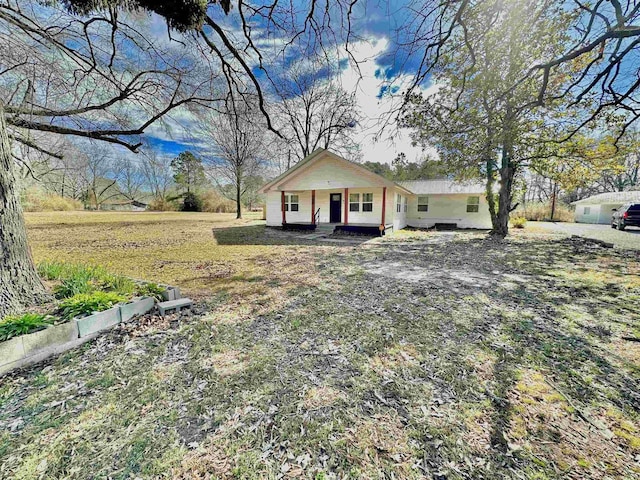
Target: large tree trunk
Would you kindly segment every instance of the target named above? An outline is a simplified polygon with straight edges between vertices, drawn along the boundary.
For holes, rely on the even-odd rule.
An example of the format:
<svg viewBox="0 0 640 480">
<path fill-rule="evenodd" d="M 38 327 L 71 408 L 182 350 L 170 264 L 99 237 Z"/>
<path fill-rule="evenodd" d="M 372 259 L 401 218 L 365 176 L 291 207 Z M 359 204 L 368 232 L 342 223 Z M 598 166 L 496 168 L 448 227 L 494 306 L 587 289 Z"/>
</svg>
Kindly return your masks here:
<svg viewBox="0 0 640 480">
<path fill-rule="evenodd" d="M 0 318 L 9 314 L 18 312 L 22 309 L 42 302 L 48 299 L 48 295 L 36 271 L 28 245 L 24 218 L 17 187 L 15 167 L 7 134 L 3 108 L 0 102 Z"/>
<path fill-rule="evenodd" d="M 504 134 L 503 139 L 501 165 L 499 170 L 500 176 L 500 186 L 499 190 L 497 215 L 493 224 L 492 235 L 498 239 L 502 239 L 508 235 L 508 229 L 509 219 L 512 208 L 512 189 L 516 171 L 513 161 L 513 146 L 511 136 L 512 127 L 509 108 L 508 110 L 503 128 Z"/>
</svg>

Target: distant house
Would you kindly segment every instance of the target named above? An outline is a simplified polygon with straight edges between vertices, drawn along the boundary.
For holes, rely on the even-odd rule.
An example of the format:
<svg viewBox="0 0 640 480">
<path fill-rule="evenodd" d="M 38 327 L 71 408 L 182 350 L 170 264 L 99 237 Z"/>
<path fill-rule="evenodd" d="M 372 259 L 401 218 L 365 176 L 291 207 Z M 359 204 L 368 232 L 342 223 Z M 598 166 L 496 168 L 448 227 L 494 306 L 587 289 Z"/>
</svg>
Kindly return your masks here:
<svg viewBox="0 0 640 480">
<path fill-rule="evenodd" d="M 598 194 L 572 203 L 575 207 L 575 221 L 581 223 L 607 224 L 611 222 L 612 210 L 620 208 L 624 204 L 630 202 L 640 202 L 640 191 L 626 191 L 624 192 L 613 192 Z"/>
<path fill-rule="evenodd" d="M 100 205 L 100 210 L 107 211 L 144 211 L 149 206 L 146 203 L 135 200 L 114 200 L 105 202 Z"/>
<path fill-rule="evenodd" d="M 318 149 L 287 171 L 261 188 L 260 193 L 266 194 L 266 222 L 268 226 L 288 228 L 304 228 L 315 229 L 319 225 L 327 224 L 338 230 L 379 231 L 383 232 L 408 226 L 428 228 L 441 223 L 462 228 L 491 228 L 491 222 L 483 186 L 479 183 L 460 183 L 447 180 L 423 180 L 397 183 L 376 174 L 327 150 Z"/>
</svg>

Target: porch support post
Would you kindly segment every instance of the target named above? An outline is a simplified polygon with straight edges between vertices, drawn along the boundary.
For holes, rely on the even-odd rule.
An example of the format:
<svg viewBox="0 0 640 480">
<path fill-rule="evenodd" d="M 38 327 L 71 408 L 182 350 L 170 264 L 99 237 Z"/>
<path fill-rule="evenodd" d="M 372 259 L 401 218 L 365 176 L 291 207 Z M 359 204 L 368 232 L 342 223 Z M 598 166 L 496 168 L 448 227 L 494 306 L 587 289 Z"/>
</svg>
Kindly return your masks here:
<svg viewBox="0 0 640 480">
<path fill-rule="evenodd" d="M 349 200 L 349 189 L 345 187 L 345 198 L 344 203 L 345 201 L 344 208 L 344 224 L 347 225 L 348 223 Z"/>
<path fill-rule="evenodd" d="M 283 190 L 281 193 L 281 203 L 282 219 L 282 223 L 285 224 L 286 222 L 285 200 L 285 193 Z"/>
<path fill-rule="evenodd" d="M 315 195 L 316 191 L 315 189 L 311 191 L 311 222 L 314 226 L 315 224 Z"/>
<path fill-rule="evenodd" d="M 383 187 L 382 198 L 382 205 L 381 224 L 381 228 L 384 229 L 385 225 L 386 204 L 386 195 L 387 187 Z"/>
</svg>

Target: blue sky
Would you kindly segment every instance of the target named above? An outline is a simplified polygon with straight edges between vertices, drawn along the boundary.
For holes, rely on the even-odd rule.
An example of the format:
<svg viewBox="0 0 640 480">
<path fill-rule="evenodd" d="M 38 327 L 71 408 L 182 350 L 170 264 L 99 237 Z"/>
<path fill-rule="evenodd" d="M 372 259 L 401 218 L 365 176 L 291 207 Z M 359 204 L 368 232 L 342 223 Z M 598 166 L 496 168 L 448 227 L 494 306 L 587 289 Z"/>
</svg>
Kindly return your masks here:
<svg viewBox="0 0 640 480">
<path fill-rule="evenodd" d="M 380 140 L 374 141 L 380 130 L 379 122 L 399 101 L 399 95 L 415 71 L 415 61 L 408 61 L 396 42 L 398 38 L 402 38 L 401 27 L 407 23 L 409 12 L 405 2 L 387 2 L 394 4 L 390 6 L 380 2 L 357 3 L 352 18 L 354 37 L 352 49 L 359 62 L 359 71 L 351 64 L 344 49 L 340 49 L 336 55 L 334 71 L 324 70 L 317 73 L 320 78 L 336 74 L 345 89 L 356 92 L 356 98 L 365 118 L 355 135 L 356 139 L 362 146 L 363 160 L 390 163 L 398 153 L 404 152 L 410 160 L 417 160 L 423 155 L 420 149 L 411 146 L 406 132 L 394 131 L 394 124 L 384 132 Z M 187 148 L 199 152 L 188 132 L 181 131 L 179 123 L 168 133 L 163 129 L 153 127 L 145 137 L 150 143 L 165 155 L 174 156 Z M 269 69 L 271 75 L 279 72 L 285 79 L 287 69 L 290 65 L 304 60 L 293 48 Z M 234 30 L 238 31 L 238 14 L 233 10 L 228 18 L 218 13 L 215 18 L 233 34 Z M 276 49 L 283 40 L 258 34 L 254 38 L 268 56 L 269 45 Z M 162 20 L 153 18 L 154 33 L 166 36 L 166 30 L 162 31 Z M 306 1 L 298 13 L 301 17 L 306 12 Z M 263 72 L 258 72 L 261 80 L 265 80 Z M 263 86 L 268 91 L 268 82 L 263 82 Z M 387 84 L 391 80 L 395 81 L 393 85 Z M 256 24 L 254 32 L 259 32 Z M 218 11 L 215 5 L 212 11 Z"/>
</svg>

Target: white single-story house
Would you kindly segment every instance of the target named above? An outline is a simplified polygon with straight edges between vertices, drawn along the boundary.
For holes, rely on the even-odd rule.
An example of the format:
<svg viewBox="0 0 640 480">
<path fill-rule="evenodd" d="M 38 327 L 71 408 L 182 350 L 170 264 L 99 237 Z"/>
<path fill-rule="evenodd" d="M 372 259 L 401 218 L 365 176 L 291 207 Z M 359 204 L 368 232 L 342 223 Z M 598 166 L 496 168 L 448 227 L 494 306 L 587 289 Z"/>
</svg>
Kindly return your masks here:
<svg viewBox="0 0 640 480">
<path fill-rule="evenodd" d="M 394 182 L 370 171 L 327 150 L 318 149 L 287 171 L 261 188 L 260 192 L 266 195 L 266 226 L 289 228 L 315 228 L 319 225 L 327 224 L 341 230 L 378 231 L 382 232 L 401 229 L 407 226 L 426 228 L 444 224 L 461 228 L 491 228 L 491 222 L 485 195 L 485 189 L 482 183 L 461 183 L 448 180 L 423 180 L 403 182 Z"/>
<path fill-rule="evenodd" d="M 613 210 L 619 208 L 626 203 L 633 202 L 640 202 L 640 191 L 624 191 L 622 192 L 611 192 L 594 195 L 571 203 L 575 208 L 575 221 L 579 223 L 609 224 L 611 222 Z"/>
</svg>

